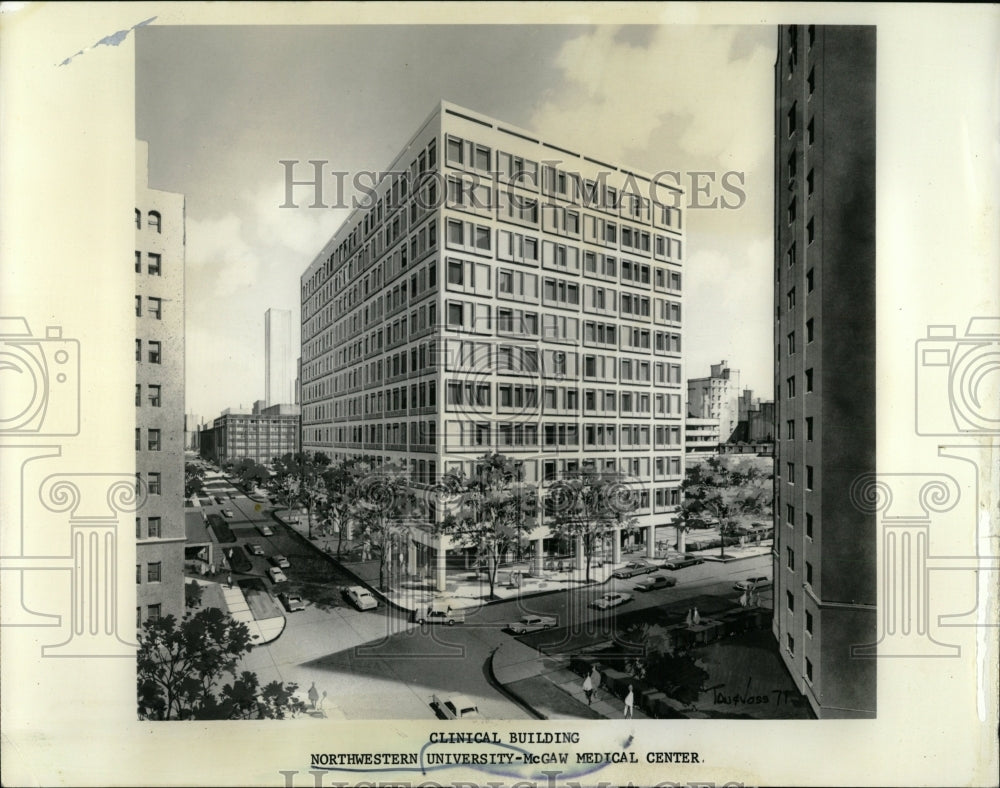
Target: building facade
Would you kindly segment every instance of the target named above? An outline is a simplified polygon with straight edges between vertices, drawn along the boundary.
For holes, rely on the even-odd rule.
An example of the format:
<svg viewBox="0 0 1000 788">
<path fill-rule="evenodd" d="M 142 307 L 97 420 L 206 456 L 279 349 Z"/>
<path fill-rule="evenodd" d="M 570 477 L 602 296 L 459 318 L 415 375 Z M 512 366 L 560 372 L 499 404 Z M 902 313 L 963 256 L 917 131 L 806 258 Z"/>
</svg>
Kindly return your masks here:
<svg viewBox="0 0 1000 788">
<path fill-rule="evenodd" d="M 779 430 L 775 461 L 774 630 L 785 665 L 819 717 L 873 717 L 876 709 L 876 659 L 852 656 L 852 647 L 876 643 L 876 518 L 851 506 L 850 489 L 858 475 L 875 472 L 875 86 L 875 27 L 781 26 L 776 67 L 775 148 L 775 421 Z"/>
<path fill-rule="evenodd" d="M 730 369 L 725 359 L 718 364 L 711 365 L 709 377 L 688 379 L 687 386 L 688 415 L 697 418 L 718 420 L 720 436 L 723 442 L 728 441 L 735 431 L 739 420 L 739 371 Z"/>
<path fill-rule="evenodd" d="M 525 481 L 542 486 L 588 468 L 626 473 L 637 490 L 641 539 L 652 554 L 655 525 L 670 523 L 679 504 L 683 469 L 682 278 L 683 231 L 680 192 L 627 169 L 590 158 L 493 119 L 443 102 L 415 133 L 363 208 L 356 210 L 310 264 L 301 279 L 301 384 L 303 448 L 339 458 L 362 454 L 405 466 L 414 484 L 429 484 L 452 469 L 471 470 L 475 458 L 494 450 L 521 460 Z M 428 571 L 442 588 L 449 541 L 415 529 L 410 547 L 410 571 Z M 552 547 L 543 526 L 530 536 L 537 565 Z"/>
<path fill-rule="evenodd" d="M 265 405 L 288 404 L 295 402 L 294 383 L 296 375 L 295 365 L 296 355 L 293 351 L 291 311 L 271 308 L 265 314 Z"/>
<path fill-rule="evenodd" d="M 685 421 L 685 450 L 688 462 L 693 458 L 711 456 L 720 452 L 720 428 L 718 419 L 689 417 Z"/>
<path fill-rule="evenodd" d="M 260 409 L 255 407 L 252 413 L 225 411 L 214 420 L 212 428 L 201 432 L 201 451 L 203 457 L 221 466 L 244 459 L 250 459 L 268 467 L 274 458 L 299 451 L 300 417 L 299 407 L 286 403 Z"/>
<path fill-rule="evenodd" d="M 137 486 L 145 493 L 145 501 L 136 513 L 136 549 L 137 628 L 148 619 L 172 614 L 179 619 L 184 613 L 183 571 L 185 532 L 184 504 L 185 396 L 184 330 L 185 196 L 148 188 L 148 144 L 139 141 L 136 153 L 135 261 L 136 366 L 135 397 L 136 414 L 135 441 Z"/>
</svg>

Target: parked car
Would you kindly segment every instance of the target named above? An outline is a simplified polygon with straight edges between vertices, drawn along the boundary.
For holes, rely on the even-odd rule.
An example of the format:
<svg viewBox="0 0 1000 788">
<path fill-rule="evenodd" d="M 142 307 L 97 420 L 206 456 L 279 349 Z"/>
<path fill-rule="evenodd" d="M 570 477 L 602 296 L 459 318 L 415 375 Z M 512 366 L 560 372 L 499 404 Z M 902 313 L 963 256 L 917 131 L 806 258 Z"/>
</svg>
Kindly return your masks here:
<svg viewBox="0 0 1000 788">
<path fill-rule="evenodd" d="M 658 589 L 672 587 L 677 584 L 676 578 L 661 574 L 657 574 L 644 579 L 635 584 L 635 589 L 646 592 Z"/>
<path fill-rule="evenodd" d="M 704 559 L 694 556 L 686 555 L 683 557 L 669 560 L 664 563 L 663 568 L 670 570 L 676 570 L 691 566 L 697 565 L 703 563 Z"/>
<path fill-rule="evenodd" d="M 521 634 L 551 628 L 557 626 L 557 618 L 549 616 L 527 615 L 521 618 L 518 622 L 510 623 L 507 628 L 514 634 Z"/>
<path fill-rule="evenodd" d="M 458 694 L 441 698 L 435 695 L 432 696 L 431 705 L 437 713 L 447 719 L 476 718 L 481 718 L 482 716 L 473 700 L 464 695 Z"/>
<path fill-rule="evenodd" d="M 223 497 L 219 495 L 214 496 L 214 499 L 217 504 L 222 504 L 224 501 Z"/>
<path fill-rule="evenodd" d="M 631 562 L 626 564 L 612 573 L 612 577 L 620 579 L 626 579 L 637 575 L 649 573 L 656 571 L 657 567 L 649 564 L 638 562 Z"/>
<path fill-rule="evenodd" d="M 280 554 L 275 554 L 268 559 L 274 566 L 282 568 L 289 568 L 290 564 L 288 560 L 284 555 Z"/>
<path fill-rule="evenodd" d="M 734 584 L 734 589 L 739 592 L 748 591 L 757 591 L 773 587 L 771 577 L 763 576 L 757 576 L 745 579 Z"/>
<path fill-rule="evenodd" d="M 459 610 L 429 608 L 425 610 L 421 609 L 414 610 L 412 614 L 412 620 L 420 624 L 442 624 L 453 625 L 456 623 L 464 623 L 465 619 L 464 613 Z"/>
<path fill-rule="evenodd" d="M 267 524 L 261 524 L 257 526 L 259 532 L 262 536 L 269 537 L 273 536 L 273 531 Z"/>
<path fill-rule="evenodd" d="M 233 510 L 227 508 L 223 510 L 223 515 L 227 518 L 231 519 L 235 516 Z"/>
<path fill-rule="evenodd" d="M 287 582 L 287 577 L 279 567 L 269 567 L 267 571 L 272 583 L 276 584 L 284 582 Z"/>
<path fill-rule="evenodd" d="M 343 590 L 344 596 L 357 608 L 362 611 L 377 608 L 378 602 L 369 590 L 360 586 L 351 586 Z"/>
<path fill-rule="evenodd" d="M 281 593 L 279 596 L 280 601 L 288 612 L 294 612 L 303 611 L 305 608 L 305 603 L 299 595 L 286 593 Z"/>
<path fill-rule="evenodd" d="M 252 543 L 247 543 L 246 547 L 249 552 L 254 555 L 260 556 L 264 556 L 264 551 L 262 545 L 255 542 L 250 542 Z"/>
<path fill-rule="evenodd" d="M 629 601 L 633 598 L 630 594 L 618 592 L 605 593 L 606 594 L 590 603 L 590 606 L 602 610 L 618 606 Z"/>
</svg>

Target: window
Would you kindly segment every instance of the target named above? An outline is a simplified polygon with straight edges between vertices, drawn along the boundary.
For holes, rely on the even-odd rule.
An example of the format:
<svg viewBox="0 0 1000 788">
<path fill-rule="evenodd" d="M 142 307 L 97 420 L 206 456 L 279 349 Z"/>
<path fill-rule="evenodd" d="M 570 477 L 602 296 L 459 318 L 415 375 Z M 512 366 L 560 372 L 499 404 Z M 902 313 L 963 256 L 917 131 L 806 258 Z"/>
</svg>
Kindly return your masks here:
<svg viewBox="0 0 1000 788">
<path fill-rule="evenodd" d="M 148 263 L 147 272 L 151 275 L 161 275 L 161 254 L 147 253 Z"/>
<path fill-rule="evenodd" d="M 812 217 L 807 224 L 807 244 L 812 244 L 815 238 L 814 224 L 814 220 Z"/>
<path fill-rule="evenodd" d="M 162 299 L 154 297 L 147 297 L 148 305 L 148 309 L 150 316 L 158 320 L 162 319 Z"/>
<path fill-rule="evenodd" d="M 148 517 L 148 538 L 161 538 L 161 517 Z"/>
<path fill-rule="evenodd" d="M 448 302 L 448 323 L 449 327 L 463 327 L 463 303 Z"/>
<path fill-rule="evenodd" d="M 136 250 L 135 255 L 135 273 L 141 273 L 142 268 L 141 265 L 141 252 Z"/>
<path fill-rule="evenodd" d="M 805 660 L 806 676 L 807 680 L 811 683 L 813 680 L 813 666 L 810 660 L 807 657 Z"/>
<path fill-rule="evenodd" d="M 813 517 L 811 513 L 806 513 L 806 536 L 812 538 L 813 536 Z"/>
<path fill-rule="evenodd" d="M 787 420 L 786 423 L 786 439 L 794 439 L 795 435 L 795 424 L 794 420 Z"/>
<path fill-rule="evenodd" d="M 788 206 L 787 213 L 787 218 L 788 224 L 792 224 L 795 222 L 797 211 L 797 201 L 794 196 Z"/>
<path fill-rule="evenodd" d="M 793 506 L 789 504 L 790 505 L 786 505 L 786 520 L 789 526 L 795 526 L 795 510 Z"/>
<path fill-rule="evenodd" d="M 137 427 L 135 430 L 135 450 L 139 451 L 141 447 L 141 429 Z"/>
<path fill-rule="evenodd" d="M 141 212 L 137 207 L 135 210 L 135 224 L 137 229 L 142 229 L 142 219 Z"/>
<path fill-rule="evenodd" d="M 789 653 L 794 655 L 794 650 L 795 644 L 794 637 L 790 633 L 786 633 L 786 643 Z"/>
<path fill-rule="evenodd" d="M 786 591 L 786 605 L 789 612 L 794 612 L 795 603 L 794 600 L 794 595 L 790 591 Z"/>
<path fill-rule="evenodd" d="M 148 384 L 148 393 L 149 403 L 151 407 L 161 407 L 161 386 L 158 384 Z"/>
<path fill-rule="evenodd" d="M 811 69 L 807 78 L 808 89 L 810 94 L 814 93 L 816 80 L 815 77 L 815 68 Z"/>
<path fill-rule="evenodd" d="M 810 319 L 806 321 L 806 342 L 811 343 L 814 338 L 814 319 L 810 318 Z"/>
<path fill-rule="evenodd" d="M 789 461 L 786 465 L 786 481 L 791 484 L 794 484 L 795 480 L 795 464 Z M 789 522 L 793 522 L 793 518 L 789 516 Z"/>
<path fill-rule="evenodd" d="M 811 562 L 806 562 L 806 582 L 812 585 L 813 579 L 813 568 Z"/>
<path fill-rule="evenodd" d="M 135 384 L 135 405 L 140 407 L 141 403 L 141 384 Z"/>
<path fill-rule="evenodd" d="M 812 195 L 814 190 L 814 171 L 811 169 L 806 176 L 807 192 L 808 195 Z"/>
<path fill-rule="evenodd" d="M 161 494 L 161 474 L 158 472 L 152 472 L 148 474 L 148 490 L 149 494 Z"/>
<path fill-rule="evenodd" d="M 797 103 L 794 101 L 787 114 L 787 136 L 791 137 L 796 132 L 797 128 L 796 114 L 797 112 Z"/>
<path fill-rule="evenodd" d="M 151 451 L 161 451 L 161 431 L 158 429 L 148 429 L 148 435 L 147 448 Z"/>
<path fill-rule="evenodd" d="M 148 213 L 148 223 L 149 227 L 155 229 L 158 233 L 161 232 L 161 216 L 159 212 L 154 210 Z"/>
<path fill-rule="evenodd" d="M 135 313 L 136 317 L 142 317 L 142 297 L 136 294 L 135 299 Z"/>
<path fill-rule="evenodd" d="M 795 397 L 795 377 L 793 376 L 786 379 L 786 393 L 788 398 L 792 398 Z"/>
<path fill-rule="evenodd" d="M 795 292 L 794 286 L 787 294 L 787 308 L 790 310 L 794 308 L 796 303 Z"/>
<path fill-rule="evenodd" d="M 142 570 L 141 564 L 136 564 L 136 584 L 141 584 L 141 568 Z"/>
<path fill-rule="evenodd" d="M 147 564 L 147 582 L 161 582 L 161 562 L 152 562 Z"/>
<path fill-rule="evenodd" d="M 814 467 L 807 464 L 806 469 L 806 487 L 811 490 L 813 489 Z"/>
<path fill-rule="evenodd" d="M 808 368 L 805 372 L 806 384 L 806 392 L 813 392 L 813 370 Z"/>
<path fill-rule="evenodd" d="M 135 360 L 140 363 L 142 359 L 142 339 L 135 339 Z"/>
<path fill-rule="evenodd" d="M 795 353 L 795 332 L 793 331 L 787 335 L 787 352 L 790 356 Z"/>
<path fill-rule="evenodd" d="M 806 437 L 807 441 L 813 441 L 813 417 L 808 417 L 805 419 L 806 425 Z"/>
<path fill-rule="evenodd" d="M 807 128 L 807 144 L 811 146 L 814 142 L 815 134 L 815 120 L 810 118 Z"/>
<path fill-rule="evenodd" d="M 788 569 L 794 571 L 795 565 L 795 558 L 793 549 L 789 546 L 786 550 L 786 560 Z"/>
<path fill-rule="evenodd" d="M 159 619 L 161 614 L 161 604 L 155 604 L 147 606 L 147 621 L 155 621 Z"/>
<path fill-rule="evenodd" d="M 807 292 L 812 292 L 814 288 L 814 271 L 811 267 L 807 272 L 806 277 L 807 288 Z"/>
<path fill-rule="evenodd" d="M 149 344 L 148 357 L 149 363 L 161 364 L 161 345 L 160 341 L 155 341 L 151 340 L 147 343 Z"/>
</svg>

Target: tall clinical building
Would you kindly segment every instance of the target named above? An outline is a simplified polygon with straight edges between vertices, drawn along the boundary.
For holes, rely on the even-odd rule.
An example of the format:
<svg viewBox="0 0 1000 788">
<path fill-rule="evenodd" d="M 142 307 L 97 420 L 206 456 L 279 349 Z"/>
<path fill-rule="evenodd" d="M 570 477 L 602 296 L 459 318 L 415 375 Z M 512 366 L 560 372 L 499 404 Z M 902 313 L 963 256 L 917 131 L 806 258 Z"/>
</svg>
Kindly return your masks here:
<svg viewBox="0 0 1000 788">
<path fill-rule="evenodd" d="M 543 485 L 587 468 L 621 471 L 631 476 L 639 504 L 640 540 L 652 555 L 656 526 L 670 523 L 679 504 L 683 470 L 682 255 L 684 241 L 680 191 L 622 166 L 596 159 L 502 122 L 443 101 L 416 131 L 362 208 L 354 211 L 301 277 L 302 333 L 301 381 L 303 449 L 340 457 L 367 455 L 405 465 L 415 484 L 428 484 L 458 466 L 470 473 L 476 457 L 495 450 L 521 460 L 525 481 Z M 409 571 L 431 571 L 443 587 L 448 540 L 417 530 L 409 547 Z M 529 536 L 535 561 L 562 549 L 541 526 Z M 313 186 L 296 174 L 297 201 L 314 200 Z M 609 548 L 620 559 L 621 533 Z"/>
<path fill-rule="evenodd" d="M 294 404 L 294 389 L 296 357 L 292 348 L 292 326 L 291 311 L 271 308 L 265 312 L 265 401 L 267 406 L 282 404 Z"/>
<path fill-rule="evenodd" d="M 874 717 L 876 706 L 876 659 L 852 656 L 852 647 L 876 643 L 876 522 L 874 513 L 863 513 L 851 505 L 850 486 L 859 475 L 874 472 L 876 455 L 875 111 L 876 27 L 781 26 L 776 67 L 775 146 L 775 418 L 777 434 L 775 465 L 774 629 L 782 659 L 819 718 Z"/>
<path fill-rule="evenodd" d="M 184 404 L 184 322 L 185 204 L 183 195 L 148 188 L 148 143 L 138 141 L 136 155 L 135 261 L 136 369 L 135 392 L 136 421 L 135 440 L 137 482 L 146 489 L 146 501 L 136 513 L 136 625 L 169 614 L 179 619 L 184 613 L 184 545 L 185 541 L 184 488 L 185 411 Z"/>
</svg>

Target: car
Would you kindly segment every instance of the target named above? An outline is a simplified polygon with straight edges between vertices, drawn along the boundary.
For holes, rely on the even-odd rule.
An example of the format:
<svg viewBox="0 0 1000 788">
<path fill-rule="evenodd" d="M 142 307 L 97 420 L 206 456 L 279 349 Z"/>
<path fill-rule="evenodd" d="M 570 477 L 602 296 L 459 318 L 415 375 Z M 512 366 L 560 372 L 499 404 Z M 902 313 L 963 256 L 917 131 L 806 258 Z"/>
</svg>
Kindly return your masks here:
<svg viewBox="0 0 1000 788">
<path fill-rule="evenodd" d="M 224 501 L 223 497 L 219 495 L 214 495 L 214 499 L 217 504 L 222 504 Z"/>
<path fill-rule="evenodd" d="M 527 615 L 521 618 L 518 622 L 508 624 L 508 630 L 515 634 L 521 634 L 551 628 L 557 626 L 557 618 L 549 616 Z"/>
<path fill-rule="evenodd" d="M 276 567 L 285 568 L 289 568 L 290 564 L 288 560 L 284 555 L 280 554 L 275 554 L 268 559 Z"/>
<path fill-rule="evenodd" d="M 412 620 L 419 624 L 446 624 L 450 626 L 456 623 L 464 623 L 465 619 L 464 613 L 459 610 L 433 608 L 429 608 L 425 610 L 421 609 L 414 610 L 412 614 Z"/>
<path fill-rule="evenodd" d="M 369 590 L 360 586 L 351 586 L 343 590 L 344 596 L 356 607 L 361 611 L 373 609 L 377 608 L 378 602 Z"/>
<path fill-rule="evenodd" d="M 247 549 L 251 554 L 259 556 L 263 556 L 264 552 L 263 548 L 261 544 L 255 542 L 251 542 L 246 545 Z"/>
<path fill-rule="evenodd" d="M 299 595 L 287 593 L 281 593 L 278 597 L 288 612 L 294 612 L 303 611 L 305 608 L 305 603 Z"/>
<path fill-rule="evenodd" d="M 284 582 L 287 582 L 287 577 L 279 567 L 269 567 L 267 571 L 268 575 L 273 583 L 276 584 Z"/>
<path fill-rule="evenodd" d="M 657 589 L 672 587 L 677 584 L 676 578 L 661 574 L 656 574 L 644 579 L 635 585 L 636 590 L 647 592 Z"/>
<path fill-rule="evenodd" d="M 231 519 L 235 516 L 233 510 L 227 508 L 223 510 L 223 515 L 227 518 Z"/>
<path fill-rule="evenodd" d="M 656 567 L 649 564 L 638 562 L 630 562 L 612 572 L 612 577 L 620 579 L 626 579 L 637 575 L 649 573 L 656 571 Z"/>
<path fill-rule="evenodd" d="M 269 537 L 273 536 L 273 531 L 267 524 L 262 524 L 257 526 L 259 532 L 262 536 Z"/>
<path fill-rule="evenodd" d="M 686 555 L 682 557 L 669 560 L 664 563 L 663 568 L 673 571 L 703 563 L 704 559 L 694 556 Z"/>
<path fill-rule="evenodd" d="M 457 694 L 440 698 L 436 695 L 432 696 L 431 705 L 438 713 L 446 719 L 483 718 L 477 706 L 473 700 L 464 695 Z"/>
<path fill-rule="evenodd" d="M 770 577 L 764 576 L 757 576 L 745 579 L 734 584 L 734 590 L 742 592 L 747 591 L 754 591 L 766 589 L 772 587 L 772 581 Z"/>
<path fill-rule="evenodd" d="M 618 606 L 629 601 L 633 598 L 630 594 L 618 592 L 610 592 L 597 599 L 590 603 L 590 607 L 603 610 Z"/>
</svg>

